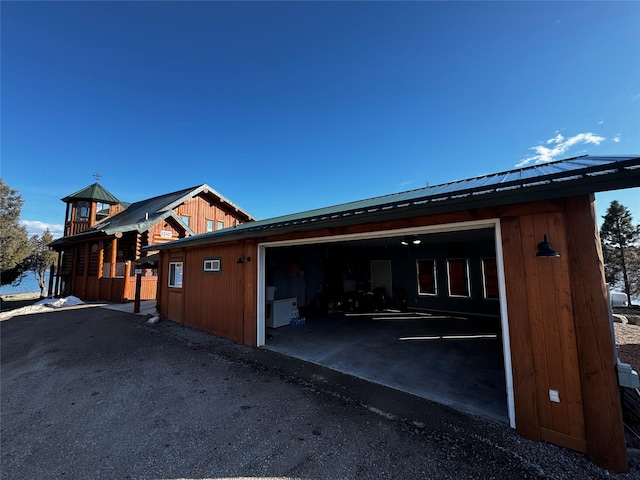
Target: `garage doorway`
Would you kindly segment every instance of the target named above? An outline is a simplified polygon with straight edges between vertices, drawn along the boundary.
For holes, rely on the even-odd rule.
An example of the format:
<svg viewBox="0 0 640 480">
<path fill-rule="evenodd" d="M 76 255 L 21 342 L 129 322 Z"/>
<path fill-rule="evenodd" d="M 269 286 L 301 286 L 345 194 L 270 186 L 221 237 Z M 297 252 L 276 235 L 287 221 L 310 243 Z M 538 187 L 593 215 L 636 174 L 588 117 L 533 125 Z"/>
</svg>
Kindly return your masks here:
<svg viewBox="0 0 640 480">
<path fill-rule="evenodd" d="M 258 345 L 279 352 L 445 404 L 461 410 L 498 419 L 515 427 L 511 367 L 499 221 L 493 220 L 434 227 L 388 231 L 375 234 L 317 238 L 291 242 L 273 242 L 259 246 L 258 317 Z M 276 299 L 291 297 L 287 282 L 306 292 L 295 313 L 306 320 L 303 324 L 266 328 L 264 320 L 266 287 L 276 283 Z M 433 282 L 439 286 L 435 292 L 419 290 L 420 272 L 416 265 L 429 265 L 432 260 L 434 265 Z M 496 288 L 487 288 L 482 272 L 491 264 L 495 265 L 494 273 Z M 469 293 L 466 297 L 451 287 L 463 283 L 468 275 Z M 383 297 L 377 296 L 374 287 L 383 280 L 390 285 Z M 404 245 L 407 234 L 421 239 L 421 245 Z M 487 292 L 495 292 L 494 298 L 486 298 Z M 458 298 L 448 295 L 453 291 Z"/>
</svg>

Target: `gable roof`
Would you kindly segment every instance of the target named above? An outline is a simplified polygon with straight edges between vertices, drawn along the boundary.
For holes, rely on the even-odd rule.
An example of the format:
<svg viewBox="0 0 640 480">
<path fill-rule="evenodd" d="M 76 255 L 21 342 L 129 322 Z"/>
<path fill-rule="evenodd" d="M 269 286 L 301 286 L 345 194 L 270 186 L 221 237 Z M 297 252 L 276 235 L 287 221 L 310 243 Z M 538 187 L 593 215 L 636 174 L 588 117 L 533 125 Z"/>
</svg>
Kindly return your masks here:
<svg viewBox="0 0 640 480">
<path fill-rule="evenodd" d="M 223 197 L 205 183 L 198 186 L 185 189 L 132 203 L 123 211 L 95 225 L 84 232 L 72 236 L 62 237 L 48 245 L 55 246 L 64 244 L 71 240 L 80 240 L 88 237 L 110 235 L 134 231 L 140 233 L 144 232 L 160 221 L 171 218 L 183 227 L 188 234 L 194 235 L 193 231 L 176 215 L 173 209 L 190 199 L 202 193 L 211 195 L 219 199 L 242 216 L 248 221 L 255 220 L 254 217 Z"/>
<path fill-rule="evenodd" d="M 69 202 L 73 200 L 90 200 L 114 205 L 122 203 L 113 195 L 101 185 L 97 182 L 61 199 L 64 202 Z"/>
<path fill-rule="evenodd" d="M 222 242 L 238 239 L 348 225 L 479 208 L 570 196 L 640 186 L 640 156 L 626 157 L 613 156 L 603 157 L 584 156 L 578 157 L 487 175 L 336 205 L 244 224 L 236 227 L 180 239 L 153 247 L 161 250 L 193 245 Z"/>
</svg>

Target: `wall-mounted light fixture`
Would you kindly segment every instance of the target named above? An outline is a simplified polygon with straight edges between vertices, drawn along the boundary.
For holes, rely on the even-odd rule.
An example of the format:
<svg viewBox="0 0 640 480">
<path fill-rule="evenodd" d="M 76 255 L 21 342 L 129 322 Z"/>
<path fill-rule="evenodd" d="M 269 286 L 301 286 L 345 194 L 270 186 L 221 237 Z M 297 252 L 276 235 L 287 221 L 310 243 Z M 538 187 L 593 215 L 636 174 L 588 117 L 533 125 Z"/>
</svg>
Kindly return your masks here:
<svg viewBox="0 0 640 480">
<path fill-rule="evenodd" d="M 545 233 L 544 237 L 543 242 L 538 243 L 536 257 L 560 257 L 560 254 L 556 251 L 555 251 L 551 245 L 547 240 L 547 237 Z"/>
<path fill-rule="evenodd" d="M 417 236 L 410 237 L 412 236 L 407 236 L 402 239 L 400 243 L 404 246 L 413 245 L 418 245 L 422 242 L 421 241 Z"/>
<path fill-rule="evenodd" d="M 239 264 L 244 264 L 245 262 L 249 262 L 251 261 L 251 257 L 248 257 L 244 255 L 241 255 L 238 259 L 236 263 Z"/>
</svg>

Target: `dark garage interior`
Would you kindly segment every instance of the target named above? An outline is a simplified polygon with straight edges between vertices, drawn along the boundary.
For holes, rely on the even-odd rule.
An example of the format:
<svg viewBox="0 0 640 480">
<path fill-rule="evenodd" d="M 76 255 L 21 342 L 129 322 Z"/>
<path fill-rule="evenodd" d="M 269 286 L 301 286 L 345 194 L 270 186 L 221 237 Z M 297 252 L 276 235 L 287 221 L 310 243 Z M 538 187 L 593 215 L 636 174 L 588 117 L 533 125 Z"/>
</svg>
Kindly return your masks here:
<svg viewBox="0 0 640 480">
<path fill-rule="evenodd" d="M 266 348 L 448 405 L 461 410 L 508 422 L 507 399 L 494 232 L 493 227 L 438 233 L 413 233 L 409 235 L 287 246 L 267 247 L 265 256 Z"/>
</svg>

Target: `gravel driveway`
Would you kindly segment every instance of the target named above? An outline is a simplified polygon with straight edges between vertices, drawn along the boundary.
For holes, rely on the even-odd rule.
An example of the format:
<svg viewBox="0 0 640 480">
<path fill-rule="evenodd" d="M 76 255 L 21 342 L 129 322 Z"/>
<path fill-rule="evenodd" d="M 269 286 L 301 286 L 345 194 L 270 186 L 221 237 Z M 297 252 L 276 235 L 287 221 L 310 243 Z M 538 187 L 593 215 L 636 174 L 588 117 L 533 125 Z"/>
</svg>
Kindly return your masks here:
<svg viewBox="0 0 640 480">
<path fill-rule="evenodd" d="M 144 317 L 86 305 L 48 313 L 17 316 L 1 322 L 1 479 L 219 479 L 230 478 L 361 479 L 366 478 L 419 479 L 503 479 L 508 478 L 627 479 L 640 477 L 639 461 L 631 456 L 632 472 L 625 475 L 612 475 L 591 463 L 584 455 L 544 443 L 528 442 L 504 425 L 483 418 L 465 415 L 452 409 L 260 349 L 256 350 L 169 322 L 147 325 Z"/>
</svg>

